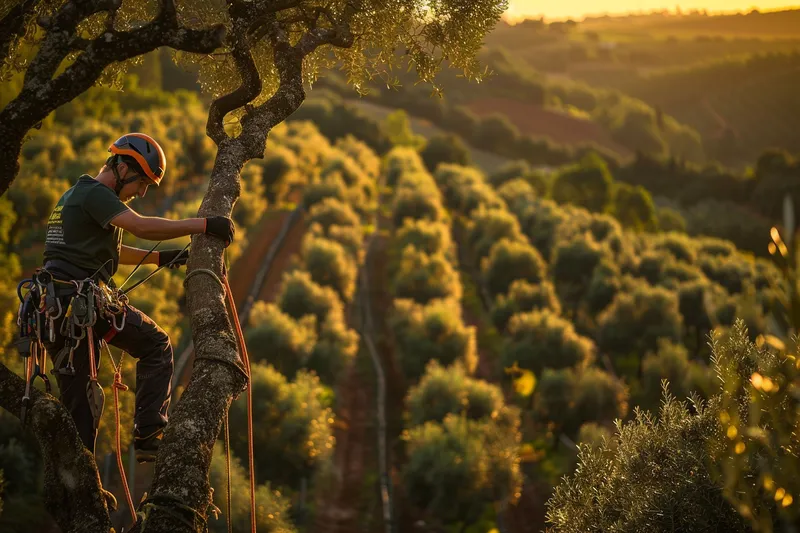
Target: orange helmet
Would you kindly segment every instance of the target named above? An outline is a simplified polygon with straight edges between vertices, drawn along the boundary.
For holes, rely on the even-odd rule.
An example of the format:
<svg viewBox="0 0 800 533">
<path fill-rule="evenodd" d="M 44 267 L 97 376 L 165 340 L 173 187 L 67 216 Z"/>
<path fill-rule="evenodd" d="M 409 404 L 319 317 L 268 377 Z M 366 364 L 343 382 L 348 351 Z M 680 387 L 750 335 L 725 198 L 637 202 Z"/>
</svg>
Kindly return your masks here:
<svg viewBox="0 0 800 533">
<path fill-rule="evenodd" d="M 166 161 L 164 153 L 159 144 L 149 136 L 142 133 L 130 133 L 121 137 L 110 146 L 108 151 L 115 155 L 132 157 L 139 165 L 149 179 L 158 187 L 166 169 Z"/>
</svg>

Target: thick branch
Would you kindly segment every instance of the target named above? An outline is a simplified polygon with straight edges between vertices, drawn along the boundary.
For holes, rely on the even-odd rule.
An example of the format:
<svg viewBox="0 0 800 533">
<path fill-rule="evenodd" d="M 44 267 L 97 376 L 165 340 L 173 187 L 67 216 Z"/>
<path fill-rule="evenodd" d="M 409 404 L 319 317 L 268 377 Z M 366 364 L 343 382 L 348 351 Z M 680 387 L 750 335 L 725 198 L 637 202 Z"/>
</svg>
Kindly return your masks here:
<svg viewBox="0 0 800 533">
<path fill-rule="evenodd" d="M 322 45 L 327 44 L 342 48 L 349 48 L 354 43 L 354 37 L 347 25 L 334 28 L 315 28 L 307 32 L 300 40 L 295 47 L 304 57 Z"/>
<path fill-rule="evenodd" d="M 100 491 L 101 483 L 94 457 L 82 444 L 72 417 L 63 405 L 50 395 L 34 390 L 32 394 L 32 403 L 28 410 L 26 425 L 38 441 L 44 463 L 44 492 L 45 504 L 62 531 L 66 533 L 108 533 L 111 526 L 105 500 Z M 26 382 L 0 363 L 0 406 L 19 418 Z"/>
<path fill-rule="evenodd" d="M 98 12 L 118 9 L 120 5 L 119 0 L 96 0 L 80 2 L 69 1 L 62 7 L 52 20 L 48 20 L 46 26 L 48 31 L 39 51 L 25 72 L 24 87 L 28 88 L 34 85 L 49 82 L 59 66 L 72 49 L 71 42 L 77 37 L 76 28 L 80 21 Z"/>
<path fill-rule="evenodd" d="M 302 0 L 278 0 L 267 2 L 251 2 L 236 0 L 230 10 L 230 14 L 232 18 L 246 21 L 257 21 L 268 15 L 273 15 L 282 11 L 295 8 L 302 4 Z"/>
<path fill-rule="evenodd" d="M 343 47 L 352 46 L 354 38 L 348 23 L 342 23 L 333 28 L 316 28 L 304 34 L 296 45 L 292 46 L 289 42 L 288 36 L 283 26 L 276 22 L 273 26 L 271 35 L 274 62 L 278 70 L 280 83 L 276 92 L 265 102 L 246 114 L 242 121 L 243 130 L 240 139 L 248 149 L 248 158 L 262 158 L 267 136 L 270 130 L 297 110 L 305 98 L 302 68 L 304 58 L 318 47 L 327 44 Z"/>
<path fill-rule="evenodd" d="M 242 81 L 240 86 L 233 91 L 214 100 L 210 106 L 206 129 L 207 135 L 219 146 L 228 137 L 224 130 L 223 121 L 225 116 L 230 112 L 247 104 L 257 97 L 262 92 L 262 83 L 256 65 L 249 49 L 249 42 L 245 35 L 238 35 L 232 51 L 232 56 Z"/>
<path fill-rule="evenodd" d="M 116 62 L 121 62 L 164 46 L 196 53 L 211 53 L 221 45 L 224 35 L 224 27 L 220 26 L 205 30 L 192 30 L 179 27 L 167 3 L 157 19 L 138 29 L 128 32 L 109 32 L 87 43 L 73 40 L 74 35 L 68 35 L 58 48 L 57 38 L 48 36 L 54 32 L 64 36 L 63 28 L 68 27 L 83 13 L 118 4 L 118 0 L 97 0 L 93 2 L 77 2 L 82 7 L 76 8 L 73 2 L 67 3 L 57 17 L 64 17 L 52 22 L 45 43 L 27 73 L 22 92 L 0 112 L 0 196 L 8 189 L 19 170 L 18 157 L 24 138 L 28 131 L 58 107 L 70 101 L 93 86 L 106 67 Z M 70 46 L 86 50 L 60 75 L 54 79 L 49 78 L 70 50 Z"/>
</svg>

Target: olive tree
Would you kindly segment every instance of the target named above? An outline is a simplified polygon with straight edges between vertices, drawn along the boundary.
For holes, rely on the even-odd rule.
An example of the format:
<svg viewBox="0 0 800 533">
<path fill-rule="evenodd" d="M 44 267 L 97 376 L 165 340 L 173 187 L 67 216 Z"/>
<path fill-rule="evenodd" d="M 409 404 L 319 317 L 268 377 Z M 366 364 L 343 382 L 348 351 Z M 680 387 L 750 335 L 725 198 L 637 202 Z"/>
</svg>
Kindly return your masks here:
<svg viewBox="0 0 800 533">
<path fill-rule="evenodd" d="M 431 421 L 442 422 L 448 414 L 464 414 L 468 418 L 474 420 L 487 420 L 498 417 L 504 406 L 502 391 L 498 386 L 469 376 L 460 363 L 446 367 L 435 360 L 431 360 L 418 384 L 409 389 L 406 401 L 410 426 L 415 426 Z"/>
<path fill-rule="evenodd" d="M 561 306 L 553 286 L 548 280 L 534 285 L 523 279 L 519 279 L 512 282 L 507 294 L 498 294 L 491 312 L 493 322 L 499 331 L 504 331 L 511 317 L 519 313 L 537 310 L 547 310 L 556 315 L 561 314 Z"/>
<path fill-rule="evenodd" d="M 328 395 L 316 376 L 303 371 L 299 372 L 293 381 L 287 381 L 286 377 L 269 365 L 262 363 L 252 365 L 253 393 L 253 416 L 255 420 L 253 438 L 255 475 L 258 483 L 270 482 L 281 486 L 298 489 L 302 478 L 311 475 L 318 466 L 330 457 L 334 441 L 331 425 L 333 414 L 325 399 Z M 243 397 L 232 403 L 230 411 L 230 444 L 237 457 L 246 458 L 248 453 L 246 412 L 247 406 Z"/>
<path fill-rule="evenodd" d="M 617 293 L 611 304 L 599 315 L 596 335 L 598 347 L 614 357 L 634 356 L 638 358 L 649 351 L 656 351 L 661 338 L 668 339 L 678 342 L 682 339 L 683 323 L 679 310 L 678 297 L 675 293 L 662 288 L 639 284 L 630 291 Z"/>
<path fill-rule="evenodd" d="M 389 72 L 387 64 L 408 61 L 422 80 L 432 81 L 443 59 L 471 75 L 478 72 L 476 56 L 484 37 L 507 7 L 504 0 L 426 2 L 422 1 L 336 0 L 324 4 L 311 0 L 244 1 L 214 2 L 209 0 L 144 2 L 115 0 L 24 0 L 0 9 L 0 80 L 21 71 L 23 79 L 19 93 L 0 110 L 0 194 L 5 192 L 18 174 L 20 150 L 28 133 L 54 110 L 100 82 L 114 79 L 130 59 L 165 45 L 184 51 L 179 60 L 200 65 L 200 83 L 211 99 L 206 131 L 218 148 L 208 189 L 198 211 L 198 217 L 230 215 L 240 192 L 240 172 L 247 161 L 263 157 L 268 133 L 297 110 L 305 98 L 305 82 L 313 80 L 323 69 L 340 66 L 357 89 L 376 73 Z M 208 476 L 215 441 L 231 401 L 248 384 L 226 309 L 223 288 L 207 271 L 223 276 L 223 242 L 205 235 L 194 236 L 187 272 L 204 272 L 187 279 L 187 301 L 196 352 L 194 372 L 166 430 L 148 495 L 147 532 L 199 532 L 212 499 Z M 45 498 L 63 532 L 108 532 L 110 524 L 93 457 L 85 453 L 67 411 L 51 397 L 37 392 L 32 398 L 30 426 L 38 439 L 45 461 Z M 4 366 L 0 368 L 0 406 L 13 413 L 19 413 L 25 383 Z M 199 515 L 187 519 L 185 508 Z M 134 530 L 143 529 L 141 517 Z"/>
<path fill-rule="evenodd" d="M 486 503 L 515 501 L 522 485 L 518 451 L 520 441 L 518 415 L 508 421 L 472 420 L 451 414 L 441 423 L 429 422 L 413 428 L 406 433 L 408 460 L 402 472 L 402 479 L 412 505 L 425 512 L 427 518 L 440 526 L 461 522 L 468 525 L 478 520 Z"/>
<path fill-rule="evenodd" d="M 426 305 L 420 305 L 409 299 L 396 299 L 389 321 L 397 346 L 401 365 L 407 377 L 415 379 L 422 375 L 430 360 L 435 360 L 445 365 L 459 362 L 470 374 L 474 372 L 478 359 L 474 327 L 464 325 L 461 319 L 459 305 L 451 299 L 433 301 Z"/>
<path fill-rule="evenodd" d="M 509 334 L 502 355 L 504 367 L 510 367 L 516 363 L 521 368 L 531 370 L 538 376 L 544 368 L 585 367 L 594 358 L 594 345 L 591 340 L 576 333 L 572 323 L 545 310 L 518 314 L 512 317 L 508 325 Z"/>
<path fill-rule="evenodd" d="M 524 280 L 534 284 L 542 282 L 547 274 L 547 265 L 537 250 L 526 242 L 514 241 L 503 239 L 493 245 L 488 256 L 481 261 L 481 268 L 484 282 L 491 295 L 506 294 L 514 281 Z"/>
</svg>

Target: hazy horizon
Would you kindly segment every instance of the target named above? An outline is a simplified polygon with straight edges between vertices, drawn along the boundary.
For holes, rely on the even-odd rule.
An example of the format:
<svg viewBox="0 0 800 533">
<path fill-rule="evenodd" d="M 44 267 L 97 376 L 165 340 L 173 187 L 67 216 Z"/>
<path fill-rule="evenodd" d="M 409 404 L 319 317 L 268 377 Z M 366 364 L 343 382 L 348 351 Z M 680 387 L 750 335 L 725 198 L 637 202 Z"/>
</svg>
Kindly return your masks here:
<svg viewBox="0 0 800 533">
<path fill-rule="evenodd" d="M 631 13 L 659 11 L 666 9 L 674 13 L 679 8 L 685 12 L 692 10 L 705 10 L 715 14 L 723 14 L 749 11 L 754 8 L 765 11 L 800 8 L 800 4 L 787 3 L 779 0 L 766 0 L 755 2 L 751 0 L 704 0 L 669 2 L 662 0 L 609 0 L 600 4 L 586 0 L 567 0 L 553 4 L 544 3 L 532 0 L 510 0 L 508 9 L 504 15 L 505 19 L 511 22 L 525 18 L 568 19 L 580 20 L 588 16 L 609 15 L 623 15 Z"/>
</svg>

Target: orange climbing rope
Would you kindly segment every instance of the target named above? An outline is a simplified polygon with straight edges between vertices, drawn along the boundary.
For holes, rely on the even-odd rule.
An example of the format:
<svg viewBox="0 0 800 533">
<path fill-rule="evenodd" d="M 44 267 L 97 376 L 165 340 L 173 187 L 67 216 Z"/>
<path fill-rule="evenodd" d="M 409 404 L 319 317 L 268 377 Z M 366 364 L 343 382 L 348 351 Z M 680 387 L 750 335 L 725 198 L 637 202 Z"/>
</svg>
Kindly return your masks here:
<svg viewBox="0 0 800 533">
<path fill-rule="evenodd" d="M 115 420 L 116 458 L 121 480 L 124 490 L 128 507 L 134 524 L 135 524 L 137 519 L 123 464 L 121 450 L 121 425 L 119 403 L 119 392 L 129 390 L 128 386 L 122 382 L 122 364 L 125 351 L 121 353 L 119 363 L 114 363 L 108 343 L 104 342 L 108 355 L 114 369 L 114 381 L 112 386 L 114 398 Z"/>
<path fill-rule="evenodd" d="M 251 514 L 251 529 L 253 533 L 257 532 L 256 525 L 255 482 L 254 465 L 253 440 L 252 405 L 252 392 L 251 371 L 249 359 L 243 333 L 239 319 L 234 298 L 229 284 L 226 272 L 223 270 L 222 280 L 224 284 L 229 309 L 235 329 L 242 359 L 248 379 L 247 394 L 248 449 L 250 492 Z"/>
</svg>

